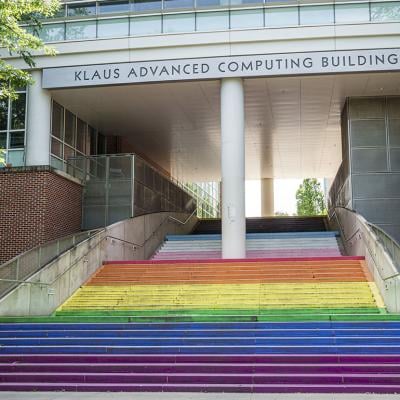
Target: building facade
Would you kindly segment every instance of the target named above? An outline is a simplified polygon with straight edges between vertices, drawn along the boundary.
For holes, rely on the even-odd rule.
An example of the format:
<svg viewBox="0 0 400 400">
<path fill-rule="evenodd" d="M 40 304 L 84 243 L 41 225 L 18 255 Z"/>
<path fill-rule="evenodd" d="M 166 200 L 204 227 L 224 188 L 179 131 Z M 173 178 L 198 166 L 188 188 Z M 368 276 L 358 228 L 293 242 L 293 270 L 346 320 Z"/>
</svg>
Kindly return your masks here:
<svg viewBox="0 0 400 400">
<path fill-rule="evenodd" d="M 56 56 L 36 54 L 36 66 L 31 72 L 35 81 L 32 86 L 19 92 L 18 100 L 0 102 L 0 144 L 3 162 L 9 174 L 16 173 L 15 168 L 51 167 L 68 180 L 71 175 L 68 160 L 104 154 L 135 153 L 169 175 L 185 182 L 222 182 L 222 211 L 225 253 L 237 258 L 244 252 L 244 179 L 264 179 L 266 200 L 272 202 L 270 179 L 312 177 L 335 179 L 331 192 L 331 206 L 347 206 L 360 212 L 370 221 L 387 228 L 391 235 L 400 239 L 400 223 L 389 221 L 400 205 L 400 178 L 397 167 L 400 126 L 397 122 L 400 91 L 400 1 L 337 1 L 171 0 L 120 0 L 114 1 L 64 1 L 57 15 L 44 21 L 39 36 L 58 51 Z M 3 49 L 0 55 L 17 67 L 26 68 L 22 60 L 6 54 Z M 271 214 L 271 207 L 265 206 L 265 215 Z M 32 209 L 39 207 L 33 200 Z"/>
</svg>

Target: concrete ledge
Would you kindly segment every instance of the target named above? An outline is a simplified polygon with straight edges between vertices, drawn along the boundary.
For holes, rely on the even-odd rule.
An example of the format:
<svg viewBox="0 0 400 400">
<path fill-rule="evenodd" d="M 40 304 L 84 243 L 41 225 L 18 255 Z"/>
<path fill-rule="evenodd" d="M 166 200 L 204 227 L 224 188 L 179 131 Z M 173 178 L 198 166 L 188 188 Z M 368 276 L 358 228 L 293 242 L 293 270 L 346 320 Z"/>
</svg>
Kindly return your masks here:
<svg viewBox="0 0 400 400">
<path fill-rule="evenodd" d="M 149 258 L 163 242 L 166 234 L 180 234 L 189 233 L 197 221 L 197 217 L 182 213 L 174 213 L 163 212 L 145 215 L 119 222 L 101 230 L 96 234 L 61 255 L 12 291 L 0 300 L 0 316 L 43 316 L 50 315 L 101 267 L 104 261 L 113 260 L 141 260 Z M 184 225 L 175 220 L 187 221 Z"/>
<path fill-rule="evenodd" d="M 8 167 L 0 168 L 0 174 L 15 173 L 37 172 L 53 172 L 54 168 L 48 165 L 41 165 L 39 166 L 26 166 L 12 167 Z"/>
</svg>

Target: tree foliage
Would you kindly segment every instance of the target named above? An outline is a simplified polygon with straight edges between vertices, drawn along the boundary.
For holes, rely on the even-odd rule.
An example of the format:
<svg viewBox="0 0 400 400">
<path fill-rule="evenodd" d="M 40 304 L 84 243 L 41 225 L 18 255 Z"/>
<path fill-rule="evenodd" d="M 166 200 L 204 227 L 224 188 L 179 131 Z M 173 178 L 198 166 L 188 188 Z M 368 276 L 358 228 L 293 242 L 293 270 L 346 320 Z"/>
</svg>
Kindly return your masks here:
<svg viewBox="0 0 400 400">
<path fill-rule="evenodd" d="M 286 212 L 281 211 L 277 211 L 273 214 L 276 216 L 288 216 L 290 215 Z"/>
<path fill-rule="evenodd" d="M 60 5 L 59 0 L 0 0 L 0 44 L 1 52 L 8 52 L 9 55 L 21 57 L 29 67 L 34 67 L 35 63 L 32 53 L 38 51 L 43 51 L 47 54 L 54 54 L 54 50 L 44 45 L 42 41 L 37 35 L 39 29 L 41 28 L 40 19 L 44 17 L 48 17 L 52 15 L 59 9 Z M 11 97 L 15 98 L 15 89 L 19 87 L 24 87 L 32 83 L 29 73 L 13 66 L 8 63 L 2 58 L 0 52 L 0 97 Z M 31 33 L 22 26 L 22 22 L 30 25 Z"/>
<path fill-rule="evenodd" d="M 0 147 L 0 167 L 4 166 L 6 161 L 6 156 L 5 151 L 4 149 Z"/>
<path fill-rule="evenodd" d="M 305 216 L 326 214 L 324 199 L 324 195 L 321 189 L 320 183 L 314 178 L 311 179 L 304 179 L 302 183 L 296 192 L 297 210 L 297 215 L 301 215 Z"/>
</svg>

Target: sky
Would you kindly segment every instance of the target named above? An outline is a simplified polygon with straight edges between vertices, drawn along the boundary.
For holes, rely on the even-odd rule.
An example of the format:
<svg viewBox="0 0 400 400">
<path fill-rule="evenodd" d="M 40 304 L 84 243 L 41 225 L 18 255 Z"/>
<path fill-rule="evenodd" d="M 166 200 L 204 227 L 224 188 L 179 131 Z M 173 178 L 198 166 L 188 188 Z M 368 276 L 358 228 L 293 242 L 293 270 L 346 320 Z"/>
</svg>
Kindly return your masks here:
<svg viewBox="0 0 400 400">
<path fill-rule="evenodd" d="M 302 181 L 302 179 L 274 179 L 274 207 L 275 211 L 285 212 L 292 216 L 296 211 L 296 204 L 295 193 Z M 246 182 L 246 217 L 256 217 L 261 215 L 261 199 L 260 180 L 251 180 Z M 321 188 L 323 188 L 323 180 L 318 180 L 321 184 Z"/>
</svg>

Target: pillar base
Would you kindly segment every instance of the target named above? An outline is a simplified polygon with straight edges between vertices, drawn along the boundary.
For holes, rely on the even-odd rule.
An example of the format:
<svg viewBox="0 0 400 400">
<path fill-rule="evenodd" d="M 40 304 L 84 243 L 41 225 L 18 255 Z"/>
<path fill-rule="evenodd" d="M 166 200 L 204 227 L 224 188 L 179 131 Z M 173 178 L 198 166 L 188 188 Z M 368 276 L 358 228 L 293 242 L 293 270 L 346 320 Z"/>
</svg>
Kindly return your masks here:
<svg viewBox="0 0 400 400">
<path fill-rule="evenodd" d="M 271 178 L 265 178 L 260 180 L 261 186 L 261 217 L 269 217 L 274 216 L 274 180 Z"/>
</svg>

